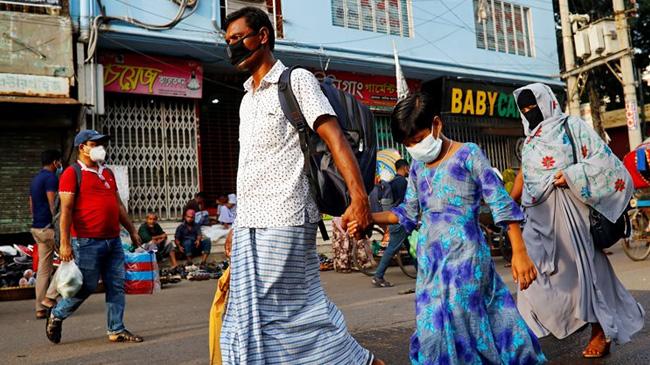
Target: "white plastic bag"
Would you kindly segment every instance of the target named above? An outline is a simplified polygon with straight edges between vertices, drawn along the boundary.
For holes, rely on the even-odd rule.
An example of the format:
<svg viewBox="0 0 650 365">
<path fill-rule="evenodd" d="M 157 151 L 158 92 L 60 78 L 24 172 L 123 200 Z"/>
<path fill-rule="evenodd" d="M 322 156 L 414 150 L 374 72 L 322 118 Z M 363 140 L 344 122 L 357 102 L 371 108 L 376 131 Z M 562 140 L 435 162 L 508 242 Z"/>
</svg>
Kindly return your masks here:
<svg viewBox="0 0 650 365">
<path fill-rule="evenodd" d="M 62 261 L 53 278 L 56 283 L 57 292 L 64 298 L 68 298 L 72 297 L 81 289 L 83 281 L 83 275 L 73 260 L 68 262 Z"/>
</svg>

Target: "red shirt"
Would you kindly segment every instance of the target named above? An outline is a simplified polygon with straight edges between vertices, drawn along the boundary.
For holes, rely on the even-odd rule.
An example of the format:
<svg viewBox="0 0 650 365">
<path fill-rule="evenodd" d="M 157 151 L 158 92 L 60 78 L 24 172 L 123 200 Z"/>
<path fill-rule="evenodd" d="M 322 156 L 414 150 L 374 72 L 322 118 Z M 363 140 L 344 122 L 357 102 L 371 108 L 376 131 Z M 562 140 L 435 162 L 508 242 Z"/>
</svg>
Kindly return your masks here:
<svg viewBox="0 0 650 365">
<path fill-rule="evenodd" d="M 101 172 L 105 182 L 100 179 L 97 173 L 82 169 L 81 186 L 75 199 L 72 217 L 71 237 L 90 238 L 114 238 L 119 237 L 120 230 L 119 215 L 119 204 L 117 198 L 117 187 L 112 173 L 105 169 Z M 77 193 L 77 184 L 76 173 L 72 167 L 68 167 L 59 178 L 59 193 Z"/>
</svg>

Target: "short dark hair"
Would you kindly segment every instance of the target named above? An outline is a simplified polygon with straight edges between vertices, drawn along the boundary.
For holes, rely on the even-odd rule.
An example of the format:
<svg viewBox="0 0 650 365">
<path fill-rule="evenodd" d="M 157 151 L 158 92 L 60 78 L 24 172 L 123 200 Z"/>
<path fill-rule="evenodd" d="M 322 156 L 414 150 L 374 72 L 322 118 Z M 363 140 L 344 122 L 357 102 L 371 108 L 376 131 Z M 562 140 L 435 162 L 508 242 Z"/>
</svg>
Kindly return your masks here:
<svg viewBox="0 0 650 365">
<path fill-rule="evenodd" d="M 404 159 L 400 159 L 395 162 L 395 169 L 398 170 L 402 168 L 403 167 L 409 167 L 409 163 L 405 160 Z"/>
<path fill-rule="evenodd" d="M 226 18 L 223 25 L 224 32 L 232 22 L 241 18 L 245 18 L 248 27 L 250 27 L 254 32 L 259 32 L 262 27 L 266 27 L 269 32 L 269 49 L 273 52 L 275 43 L 275 33 L 273 25 L 267 13 L 261 9 L 256 7 L 251 7 L 249 6 L 230 13 Z"/>
<path fill-rule="evenodd" d="M 46 166 L 52 164 L 54 161 L 61 160 L 62 156 L 61 152 L 57 150 L 46 150 L 41 153 L 41 158 L 42 166 Z"/>
<path fill-rule="evenodd" d="M 206 195 L 205 192 L 201 191 L 202 192 L 198 192 L 195 194 L 195 198 L 200 198 L 205 200 L 206 199 Z"/>
<path fill-rule="evenodd" d="M 393 136 L 396 140 L 402 143 L 408 138 L 420 131 L 426 129 L 431 129 L 433 120 L 436 115 L 440 116 L 441 108 L 441 101 L 439 95 L 433 95 L 428 92 L 418 91 L 402 100 L 397 103 L 392 112 L 391 117 L 391 128 Z"/>
</svg>

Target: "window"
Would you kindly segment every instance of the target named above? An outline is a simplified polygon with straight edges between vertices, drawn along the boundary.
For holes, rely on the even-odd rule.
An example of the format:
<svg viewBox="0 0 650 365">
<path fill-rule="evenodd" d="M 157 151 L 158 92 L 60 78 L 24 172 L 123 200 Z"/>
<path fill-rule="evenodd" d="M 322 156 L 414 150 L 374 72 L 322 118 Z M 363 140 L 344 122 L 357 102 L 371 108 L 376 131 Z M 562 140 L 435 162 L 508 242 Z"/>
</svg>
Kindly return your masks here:
<svg viewBox="0 0 650 365">
<path fill-rule="evenodd" d="M 411 0 L 332 0 L 332 24 L 336 26 L 406 37 L 411 37 L 412 31 L 411 6 Z"/>
<path fill-rule="evenodd" d="M 476 44 L 478 48 L 517 55 L 532 57 L 534 56 L 534 48 L 532 40 L 530 21 L 531 23 L 530 9 L 526 7 L 498 0 L 474 0 L 476 39 Z"/>
</svg>

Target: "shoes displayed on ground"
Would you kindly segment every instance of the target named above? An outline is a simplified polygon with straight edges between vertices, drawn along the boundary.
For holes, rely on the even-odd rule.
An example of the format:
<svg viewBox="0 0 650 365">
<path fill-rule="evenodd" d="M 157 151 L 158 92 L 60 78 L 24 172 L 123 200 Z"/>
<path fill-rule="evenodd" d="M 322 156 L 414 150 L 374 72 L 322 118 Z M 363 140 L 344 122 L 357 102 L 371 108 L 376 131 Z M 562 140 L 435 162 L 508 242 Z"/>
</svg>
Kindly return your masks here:
<svg viewBox="0 0 650 365">
<path fill-rule="evenodd" d="M 125 330 L 121 332 L 116 334 L 109 335 L 108 338 L 110 342 L 130 342 L 139 343 L 144 341 L 144 339 L 140 336 L 131 333 L 127 330 Z"/>
<path fill-rule="evenodd" d="M 187 276 L 187 279 L 191 281 L 198 281 L 209 280 L 211 277 L 210 273 L 207 272 L 202 270 L 194 270 L 196 271 L 189 272 Z"/>
<path fill-rule="evenodd" d="M 332 259 L 328 258 L 327 256 L 323 254 L 319 254 L 320 270 L 321 271 L 329 271 L 334 269 L 334 265 Z"/>
<path fill-rule="evenodd" d="M 54 317 L 50 309 L 47 314 L 46 327 L 46 335 L 49 341 L 55 344 L 59 343 L 61 339 L 62 329 L 62 320 Z"/>
</svg>

